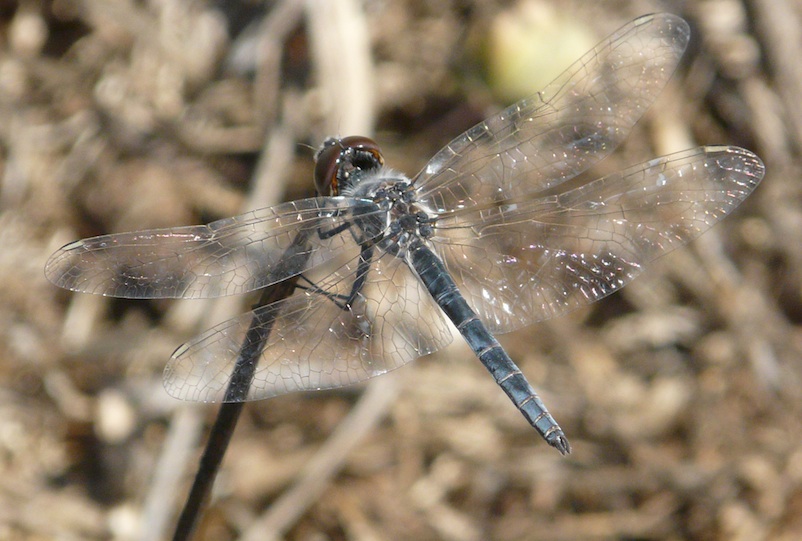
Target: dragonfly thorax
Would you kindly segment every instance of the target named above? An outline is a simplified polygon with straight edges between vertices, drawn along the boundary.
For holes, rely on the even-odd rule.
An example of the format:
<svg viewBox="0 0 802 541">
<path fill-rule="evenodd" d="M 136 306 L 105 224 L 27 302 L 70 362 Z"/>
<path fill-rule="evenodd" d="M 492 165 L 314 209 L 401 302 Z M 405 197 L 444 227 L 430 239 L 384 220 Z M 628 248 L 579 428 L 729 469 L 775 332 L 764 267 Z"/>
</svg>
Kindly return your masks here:
<svg viewBox="0 0 802 541">
<path fill-rule="evenodd" d="M 388 209 L 389 227 L 389 233 L 388 237 L 394 240 L 400 249 L 406 248 L 413 239 L 426 239 L 432 235 L 434 221 L 426 211 L 419 207 L 412 197 L 413 192 L 409 189 L 392 201 Z"/>
</svg>

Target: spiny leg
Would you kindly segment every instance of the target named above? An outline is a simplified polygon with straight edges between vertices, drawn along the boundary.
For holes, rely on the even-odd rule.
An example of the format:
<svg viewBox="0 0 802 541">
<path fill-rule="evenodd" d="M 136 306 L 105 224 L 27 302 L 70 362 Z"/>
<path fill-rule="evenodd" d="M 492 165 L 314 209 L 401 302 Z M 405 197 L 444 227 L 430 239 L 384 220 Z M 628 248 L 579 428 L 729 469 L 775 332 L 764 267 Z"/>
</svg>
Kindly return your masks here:
<svg viewBox="0 0 802 541">
<path fill-rule="evenodd" d="M 372 245 L 363 245 L 361 250 L 355 279 L 348 295 L 333 293 L 322 288 L 304 275 L 299 277 L 310 285 L 296 285 L 297 288 L 323 295 L 329 299 L 339 308 L 344 311 L 348 310 L 353 304 L 364 288 L 373 258 L 374 248 Z"/>
</svg>

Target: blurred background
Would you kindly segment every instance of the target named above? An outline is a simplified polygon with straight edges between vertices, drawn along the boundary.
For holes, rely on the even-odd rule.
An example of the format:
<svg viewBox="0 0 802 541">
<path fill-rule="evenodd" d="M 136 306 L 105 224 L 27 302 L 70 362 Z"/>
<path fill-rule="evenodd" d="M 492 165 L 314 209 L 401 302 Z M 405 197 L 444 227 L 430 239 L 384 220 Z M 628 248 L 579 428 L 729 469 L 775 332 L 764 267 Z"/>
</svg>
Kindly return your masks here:
<svg viewBox="0 0 802 541">
<path fill-rule="evenodd" d="M 693 38 L 676 76 L 620 150 L 600 166 L 600 173 L 701 144 L 740 144 L 760 154 L 769 170 L 763 184 L 739 209 L 696 242 L 663 258 L 623 291 L 587 308 L 500 338 L 542 395 L 574 446 L 565 459 L 539 439 L 461 341 L 362 388 L 280 397 L 246 406 L 197 539 L 322 539 L 793 540 L 802 539 L 802 159 L 802 2 L 790 0 L 551 0 L 356 1 L 30 0 L 0 4 L 0 539 L 169 539 L 216 407 L 182 403 L 167 396 L 161 386 L 162 367 L 179 343 L 252 304 L 254 297 L 201 301 L 128 301 L 70 294 L 47 283 L 42 270 L 49 253 L 76 238 L 128 230 L 196 224 L 312 194 L 313 151 L 327 135 L 372 134 L 383 147 L 388 165 L 412 175 L 444 144 L 486 116 L 543 86 L 602 38 L 637 15 L 664 10 L 682 15 L 692 26 Z"/>
</svg>

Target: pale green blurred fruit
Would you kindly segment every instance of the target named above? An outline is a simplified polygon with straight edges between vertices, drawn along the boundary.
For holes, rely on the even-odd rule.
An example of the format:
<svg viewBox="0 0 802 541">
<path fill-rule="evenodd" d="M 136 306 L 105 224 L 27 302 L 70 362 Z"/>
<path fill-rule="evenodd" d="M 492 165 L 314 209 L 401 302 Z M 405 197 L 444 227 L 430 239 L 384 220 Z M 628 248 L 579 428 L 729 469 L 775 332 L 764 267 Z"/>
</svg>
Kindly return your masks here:
<svg viewBox="0 0 802 541">
<path fill-rule="evenodd" d="M 512 102 L 535 93 L 544 87 L 582 55 L 596 44 L 597 38 L 589 28 L 581 23 L 568 12 L 556 12 L 552 6 L 536 0 L 524 0 L 498 16 L 491 25 L 487 43 L 488 83 L 499 100 Z"/>
</svg>

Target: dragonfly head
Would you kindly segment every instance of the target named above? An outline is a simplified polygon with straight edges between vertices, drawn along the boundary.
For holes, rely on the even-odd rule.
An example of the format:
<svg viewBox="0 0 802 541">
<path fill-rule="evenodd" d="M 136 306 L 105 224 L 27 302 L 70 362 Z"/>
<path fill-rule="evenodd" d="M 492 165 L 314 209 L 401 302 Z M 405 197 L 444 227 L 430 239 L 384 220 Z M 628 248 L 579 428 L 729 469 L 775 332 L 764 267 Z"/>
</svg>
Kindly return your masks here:
<svg viewBox="0 0 802 541">
<path fill-rule="evenodd" d="M 341 139 L 335 138 L 328 138 L 316 154 L 315 179 L 316 190 L 319 195 L 339 195 L 351 185 L 357 182 L 361 173 L 381 168 L 384 162 L 381 151 L 377 143 L 371 139 L 363 136 L 350 136 Z"/>
</svg>

